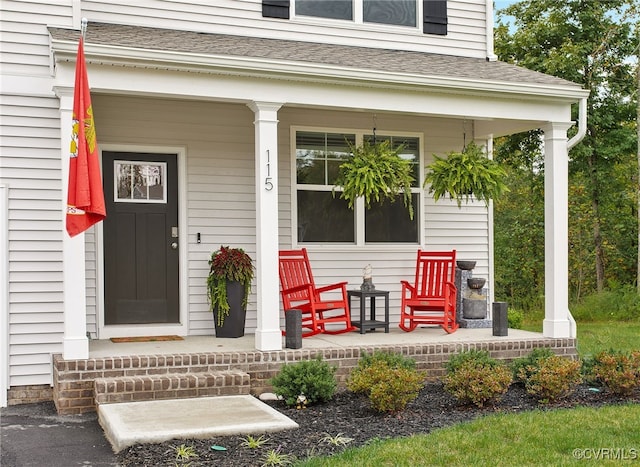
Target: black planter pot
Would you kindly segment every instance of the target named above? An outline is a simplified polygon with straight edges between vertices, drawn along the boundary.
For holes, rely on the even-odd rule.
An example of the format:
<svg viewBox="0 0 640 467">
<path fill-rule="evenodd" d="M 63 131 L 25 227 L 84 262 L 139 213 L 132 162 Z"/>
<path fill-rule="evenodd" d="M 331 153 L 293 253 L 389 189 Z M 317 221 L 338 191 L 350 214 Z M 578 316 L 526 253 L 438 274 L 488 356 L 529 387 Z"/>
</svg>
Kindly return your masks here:
<svg viewBox="0 0 640 467">
<path fill-rule="evenodd" d="M 243 305 L 245 290 L 244 285 L 240 282 L 227 282 L 227 300 L 230 306 L 229 315 L 225 317 L 222 327 L 218 325 L 217 312 L 217 306 L 214 310 L 214 315 L 215 331 L 216 337 L 223 338 L 236 338 L 244 336 L 246 312 L 246 309 Z"/>
</svg>

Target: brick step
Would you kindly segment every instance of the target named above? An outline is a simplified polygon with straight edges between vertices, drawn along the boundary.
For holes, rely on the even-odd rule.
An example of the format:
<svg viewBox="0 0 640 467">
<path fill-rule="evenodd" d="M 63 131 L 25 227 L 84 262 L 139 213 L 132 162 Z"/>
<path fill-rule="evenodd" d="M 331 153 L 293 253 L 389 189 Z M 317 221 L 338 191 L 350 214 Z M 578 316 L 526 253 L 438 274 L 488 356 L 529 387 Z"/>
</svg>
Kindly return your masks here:
<svg viewBox="0 0 640 467">
<path fill-rule="evenodd" d="M 248 373 L 236 370 L 225 370 L 202 373 L 174 373 L 96 378 L 94 384 L 95 404 L 101 404 L 168 399 L 231 395 L 248 395 L 250 391 L 250 377 Z"/>
</svg>

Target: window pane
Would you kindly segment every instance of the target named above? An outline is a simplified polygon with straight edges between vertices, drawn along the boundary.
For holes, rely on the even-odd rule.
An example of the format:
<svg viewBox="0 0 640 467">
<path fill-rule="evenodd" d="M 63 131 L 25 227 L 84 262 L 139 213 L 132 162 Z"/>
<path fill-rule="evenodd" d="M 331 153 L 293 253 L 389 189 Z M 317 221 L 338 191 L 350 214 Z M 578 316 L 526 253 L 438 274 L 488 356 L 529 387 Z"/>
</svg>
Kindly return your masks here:
<svg viewBox="0 0 640 467">
<path fill-rule="evenodd" d="M 364 0 L 363 18 L 365 22 L 388 24 L 397 25 L 416 27 L 416 0 Z"/>
<path fill-rule="evenodd" d="M 334 197 L 331 191 L 308 191 L 298 190 L 297 195 L 298 217 L 298 242 L 340 242 L 355 243 L 354 212 L 348 208 L 347 202 L 339 198 L 339 193 Z"/>
<path fill-rule="evenodd" d="M 404 205 L 403 197 L 400 194 L 394 202 L 386 201 L 373 206 L 365 212 L 365 241 L 368 243 L 386 242 L 393 243 L 418 243 L 418 226 L 419 200 L 418 193 L 412 193 L 412 200 L 414 211 L 414 216 L 413 220 L 410 219 L 408 210 Z"/>
<path fill-rule="evenodd" d="M 352 0 L 296 0 L 295 7 L 295 11 L 296 15 L 310 16 L 336 19 L 353 20 L 353 13 Z"/>
<path fill-rule="evenodd" d="M 297 176 L 296 180 L 298 184 L 309 184 L 334 185 L 339 165 L 350 156 L 349 143 L 354 145 L 355 135 L 336 134 L 320 132 L 296 132 L 296 168 Z"/>
<path fill-rule="evenodd" d="M 399 155 L 404 159 L 410 160 L 413 166 L 412 169 L 414 181 L 412 187 L 420 187 L 420 171 L 419 162 L 420 158 L 419 143 L 419 138 L 413 137 L 398 137 L 382 135 L 376 135 L 375 140 L 378 142 L 386 141 L 390 140 L 394 148 L 403 145 L 403 148 Z M 364 137 L 369 143 L 373 143 L 373 135 L 364 135 Z"/>
</svg>

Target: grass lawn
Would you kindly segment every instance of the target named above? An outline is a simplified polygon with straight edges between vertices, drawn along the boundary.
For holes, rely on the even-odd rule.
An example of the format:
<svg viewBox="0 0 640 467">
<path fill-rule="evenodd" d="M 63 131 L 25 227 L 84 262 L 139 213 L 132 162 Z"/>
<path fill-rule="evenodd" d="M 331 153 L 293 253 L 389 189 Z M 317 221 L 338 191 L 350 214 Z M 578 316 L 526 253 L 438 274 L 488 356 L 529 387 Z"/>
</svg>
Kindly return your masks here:
<svg viewBox="0 0 640 467">
<path fill-rule="evenodd" d="M 599 352 L 613 349 L 627 352 L 633 350 L 640 350 L 640 322 L 635 321 L 627 322 L 616 321 L 598 322 L 583 322 L 577 321 L 577 341 L 578 353 L 583 358 L 587 356 L 594 355 Z M 542 332 L 542 324 L 538 322 L 534 323 L 529 323 L 524 324 L 523 329 L 538 332 Z"/>
<path fill-rule="evenodd" d="M 623 461 L 635 465 L 640 459 L 640 405 L 626 405 L 597 408 L 580 408 L 548 412 L 541 410 L 516 414 L 487 416 L 474 421 L 435 431 L 429 434 L 374 442 L 366 447 L 348 450 L 332 457 L 311 459 L 301 465 L 307 467 L 332 466 L 419 466 L 436 465 L 459 466 L 539 466 L 555 465 L 560 466 L 583 465 L 618 465 Z"/>
</svg>

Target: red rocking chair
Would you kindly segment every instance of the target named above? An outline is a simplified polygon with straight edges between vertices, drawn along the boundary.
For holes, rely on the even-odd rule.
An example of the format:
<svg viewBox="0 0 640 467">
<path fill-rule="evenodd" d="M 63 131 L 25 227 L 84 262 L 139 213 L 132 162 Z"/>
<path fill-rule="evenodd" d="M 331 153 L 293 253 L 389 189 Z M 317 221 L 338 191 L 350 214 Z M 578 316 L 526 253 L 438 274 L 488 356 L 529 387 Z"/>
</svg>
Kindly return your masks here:
<svg viewBox="0 0 640 467">
<path fill-rule="evenodd" d="M 402 281 L 401 313 L 399 327 L 403 330 L 408 332 L 412 331 L 420 324 L 440 325 L 448 333 L 454 333 L 459 326 L 456 320 L 456 298 L 457 290 L 454 283 L 455 277 L 456 251 L 442 252 L 429 252 L 419 250 L 417 257 L 415 283 L 411 284 L 407 281 Z"/>
<path fill-rule="evenodd" d="M 297 250 L 284 250 L 279 252 L 279 272 L 281 288 L 281 293 L 285 314 L 288 310 L 297 309 L 302 310 L 302 327 L 309 330 L 303 333 L 303 337 L 308 337 L 320 333 L 335 334 L 354 331 L 355 327 L 351 323 L 346 287 L 347 281 L 316 288 L 313 277 L 306 249 Z M 343 329 L 327 329 L 326 324 L 341 324 Z M 324 298 L 320 296 L 333 291 L 333 298 Z"/>
</svg>

